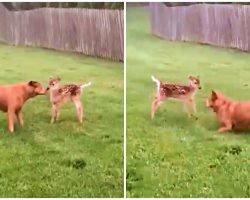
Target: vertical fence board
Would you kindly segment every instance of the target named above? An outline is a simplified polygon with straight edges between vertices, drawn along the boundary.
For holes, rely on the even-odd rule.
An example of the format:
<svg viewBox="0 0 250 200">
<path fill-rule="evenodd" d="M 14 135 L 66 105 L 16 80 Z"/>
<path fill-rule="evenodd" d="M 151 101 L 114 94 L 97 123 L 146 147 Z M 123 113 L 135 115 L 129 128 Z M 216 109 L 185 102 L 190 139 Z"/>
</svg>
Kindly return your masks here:
<svg viewBox="0 0 250 200">
<path fill-rule="evenodd" d="M 250 6 L 246 5 L 226 5 L 212 4 L 214 5 L 206 4 L 199 4 L 187 6 L 172 7 L 168 7 L 161 3 L 150 3 L 151 33 L 168 40 L 181 41 L 186 41 L 209 44 L 222 47 L 231 48 L 236 48 L 245 51 L 250 51 Z"/>
</svg>

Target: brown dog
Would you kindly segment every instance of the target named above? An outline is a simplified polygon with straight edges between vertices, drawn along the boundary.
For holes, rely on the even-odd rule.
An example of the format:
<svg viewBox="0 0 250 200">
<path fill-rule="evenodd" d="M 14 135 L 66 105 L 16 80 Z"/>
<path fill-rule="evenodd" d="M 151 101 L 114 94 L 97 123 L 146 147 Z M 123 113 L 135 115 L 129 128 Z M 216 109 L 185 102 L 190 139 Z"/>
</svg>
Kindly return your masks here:
<svg viewBox="0 0 250 200">
<path fill-rule="evenodd" d="M 14 117 L 16 116 L 18 121 L 21 126 L 24 124 L 22 115 L 21 110 L 24 103 L 29 99 L 36 96 L 37 95 L 41 95 L 45 94 L 45 90 L 43 88 L 41 84 L 35 81 L 28 81 L 30 82 L 19 83 L 11 85 L 8 85 L 0 86 L 0 108 L 3 112 L 7 112 L 8 128 L 9 131 L 12 132 L 14 131 Z"/>
<path fill-rule="evenodd" d="M 212 108 L 216 115 L 221 125 L 218 131 L 223 132 L 231 130 L 238 130 L 242 131 L 243 130 L 250 129 L 250 101 L 246 101 L 242 102 L 234 101 L 227 98 L 221 93 L 216 91 L 212 91 L 211 96 L 207 99 L 206 104 L 206 106 Z"/>
</svg>

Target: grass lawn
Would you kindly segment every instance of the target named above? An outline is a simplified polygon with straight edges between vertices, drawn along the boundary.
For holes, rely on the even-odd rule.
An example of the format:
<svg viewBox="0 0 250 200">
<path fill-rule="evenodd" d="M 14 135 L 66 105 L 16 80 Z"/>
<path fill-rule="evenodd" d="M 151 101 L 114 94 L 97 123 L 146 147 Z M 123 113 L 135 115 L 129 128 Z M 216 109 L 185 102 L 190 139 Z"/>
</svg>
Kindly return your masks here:
<svg viewBox="0 0 250 200">
<path fill-rule="evenodd" d="M 33 48 L 13 47 L 0 44 L 0 84 L 7 84 L 30 80 L 37 80 L 46 85 L 49 75 L 59 75 L 64 83 L 87 81 L 92 81 L 92 86 L 85 89 L 82 99 L 85 118 L 83 124 L 77 124 L 74 104 L 66 104 L 61 110 L 60 122 L 50 125 L 50 105 L 47 96 L 40 96 L 28 101 L 23 108 L 25 127 L 21 128 L 17 126 L 14 134 L 8 134 L 5 114 L 0 111 L 0 197 L 123 197 L 123 63 L 114 62 L 87 57 L 80 55 Z"/>
<path fill-rule="evenodd" d="M 250 197 L 250 132 L 243 134 L 230 133 L 222 134 L 217 133 L 218 125 L 213 113 L 205 107 L 205 99 L 210 93 L 212 89 L 217 89 L 234 99 L 243 100 L 250 99 L 250 54 L 228 49 L 216 48 L 211 46 L 177 42 L 169 42 L 150 35 L 148 15 L 145 9 L 128 7 L 127 12 L 127 178 L 127 197 Z M 182 107 L 180 103 L 171 101 L 164 102 L 157 111 L 154 121 L 150 121 L 150 106 L 156 90 L 156 85 L 151 79 L 151 74 L 165 81 L 187 83 L 188 75 L 200 75 L 203 88 L 196 96 L 198 121 L 188 118 L 186 114 L 182 112 Z"/>
</svg>

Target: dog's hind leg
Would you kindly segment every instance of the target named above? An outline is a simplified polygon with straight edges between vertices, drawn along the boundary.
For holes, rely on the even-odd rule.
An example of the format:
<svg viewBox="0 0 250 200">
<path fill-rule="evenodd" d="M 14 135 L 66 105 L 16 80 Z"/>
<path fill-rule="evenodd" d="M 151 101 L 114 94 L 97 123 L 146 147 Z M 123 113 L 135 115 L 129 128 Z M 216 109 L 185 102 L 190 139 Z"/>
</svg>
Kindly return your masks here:
<svg viewBox="0 0 250 200">
<path fill-rule="evenodd" d="M 7 114 L 8 124 L 8 129 L 10 133 L 13 133 L 14 131 L 14 111 L 12 110 L 8 110 Z"/>
</svg>

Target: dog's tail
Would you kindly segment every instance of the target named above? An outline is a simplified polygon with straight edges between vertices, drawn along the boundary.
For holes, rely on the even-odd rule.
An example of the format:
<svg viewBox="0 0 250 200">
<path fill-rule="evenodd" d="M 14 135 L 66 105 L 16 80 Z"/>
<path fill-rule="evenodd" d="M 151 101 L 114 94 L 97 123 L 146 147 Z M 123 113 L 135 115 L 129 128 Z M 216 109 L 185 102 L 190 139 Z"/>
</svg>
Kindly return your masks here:
<svg viewBox="0 0 250 200">
<path fill-rule="evenodd" d="M 156 78 L 152 75 L 151 77 L 154 82 L 156 83 L 157 87 L 157 91 L 161 90 L 160 89 L 160 84 L 161 82 Z"/>
<path fill-rule="evenodd" d="M 85 84 L 82 84 L 81 86 L 81 90 L 82 90 L 87 87 L 91 86 L 91 84 L 93 83 L 89 82 Z"/>
</svg>

